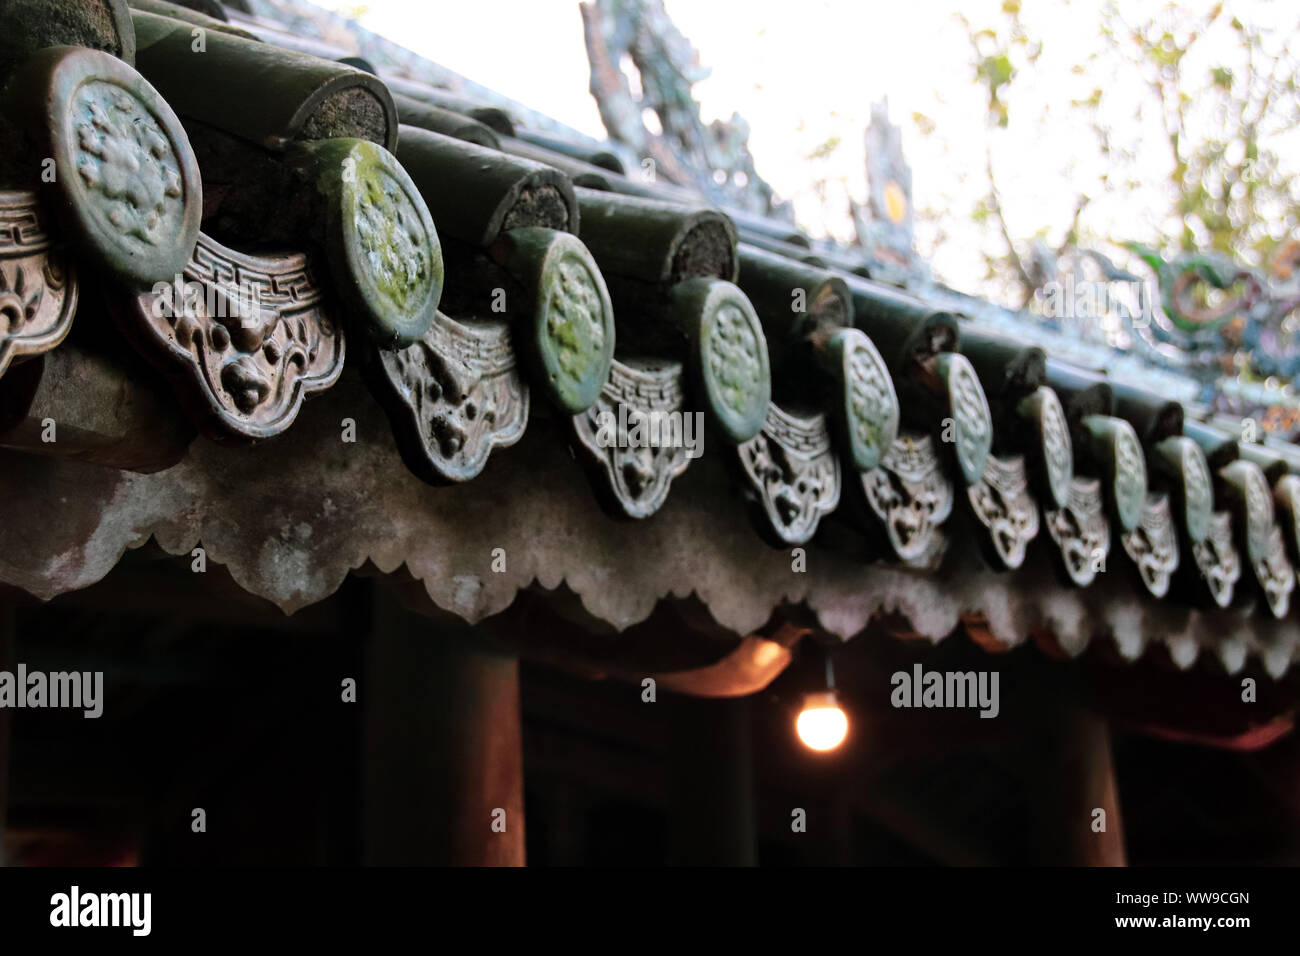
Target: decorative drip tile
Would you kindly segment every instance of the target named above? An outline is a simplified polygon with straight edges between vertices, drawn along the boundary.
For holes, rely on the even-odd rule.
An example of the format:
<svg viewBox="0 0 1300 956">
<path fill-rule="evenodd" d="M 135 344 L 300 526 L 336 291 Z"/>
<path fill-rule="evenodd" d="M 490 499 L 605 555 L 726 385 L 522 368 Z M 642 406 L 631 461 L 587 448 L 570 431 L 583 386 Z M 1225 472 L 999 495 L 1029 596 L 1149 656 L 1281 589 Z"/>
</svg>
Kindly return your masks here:
<svg viewBox="0 0 1300 956">
<path fill-rule="evenodd" d="M 1048 531 L 1060 554 L 1063 570 L 1071 582 L 1083 588 L 1091 585 L 1099 572 L 1105 569 L 1110 547 L 1110 526 L 1103 509 L 1101 482 L 1097 479 L 1076 476 L 1071 483 L 1068 503 L 1063 509 L 1047 511 L 1044 516 Z"/>
<path fill-rule="evenodd" d="M 13 362 L 45 352 L 57 346 L 70 330 L 78 300 L 78 286 L 75 273 L 61 254 L 52 249 L 45 216 L 35 193 L 24 191 L 0 191 L 0 376 Z"/>
<path fill-rule="evenodd" d="M 834 510 L 840 498 L 840 465 L 833 450 L 826 417 L 821 412 L 804 415 L 785 411 L 770 403 L 760 434 L 736 448 L 751 493 L 757 497 L 768 529 L 784 544 L 801 544 L 810 540 L 822 516 Z"/>
<path fill-rule="evenodd" d="M 1012 570 L 1023 565 L 1028 544 L 1038 533 L 1040 526 L 1038 506 L 1030 492 L 1025 460 L 1021 455 L 1003 459 L 990 454 L 986 462 L 983 479 L 967 488 L 967 496 L 977 520 L 987 531 L 994 563 L 1002 570 Z"/>
<path fill-rule="evenodd" d="M 1153 596 L 1162 599 L 1168 592 L 1172 576 L 1178 567 L 1179 553 L 1177 534 L 1167 494 L 1148 494 L 1138 527 L 1132 531 L 1121 533 L 1120 540 L 1125 551 L 1137 567 L 1142 583 Z"/>
<path fill-rule="evenodd" d="M 596 466 L 600 484 L 611 495 L 620 513 L 632 518 L 644 518 L 656 513 L 666 500 L 673 480 L 689 466 L 686 428 L 695 441 L 702 441 L 690 412 L 683 411 L 684 397 L 683 371 L 679 362 L 632 360 L 625 363 L 614 360 L 597 404 L 572 419 L 578 446 L 590 464 Z"/>
<path fill-rule="evenodd" d="M 1216 606 L 1226 609 L 1232 602 L 1236 585 L 1241 573 L 1240 555 L 1233 541 L 1232 519 L 1227 511 L 1218 511 L 1211 515 L 1208 533 L 1202 541 L 1192 544 L 1192 555 L 1197 569 L 1211 599 Z"/>
<path fill-rule="evenodd" d="M 951 513 L 954 501 L 954 487 L 943 472 L 932 436 L 916 433 L 903 433 L 896 439 L 880 467 L 860 475 L 868 504 L 883 526 L 888 543 L 896 560 L 912 567 L 930 567 L 937 564 L 947 549 L 947 538 L 940 529 Z"/>
<path fill-rule="evenodd" d="M 461 323 L 437 312 L 433 323 L 419 342 L 398 351 L 374 349 L 367 367 L 372 389 L 388 412 L 403 458 L 414 473 L 430 483 L 463 482 L 480 474 L 492 449 L 511 445 L 523 435 L 528 420 L 529 392 L 519 371 L 508 328 L 504 323 Z"/>
<path fill-rule="evenodd" d="M 237 252 L 202 234 L 179 283 L 161 283 L 152 291 L 136 297 L 126 315 L 126 332 L 137 348 L 165 372 L 186 407 L 208 433 L 217 438 L 255 440 L 277 436 L 292 424 L 305 397 L 334 385 L 342 371 L 346 349 L 342 330 L 325 308 L 324 298 L 305 255 L 255 256 Z"/>
</svg>

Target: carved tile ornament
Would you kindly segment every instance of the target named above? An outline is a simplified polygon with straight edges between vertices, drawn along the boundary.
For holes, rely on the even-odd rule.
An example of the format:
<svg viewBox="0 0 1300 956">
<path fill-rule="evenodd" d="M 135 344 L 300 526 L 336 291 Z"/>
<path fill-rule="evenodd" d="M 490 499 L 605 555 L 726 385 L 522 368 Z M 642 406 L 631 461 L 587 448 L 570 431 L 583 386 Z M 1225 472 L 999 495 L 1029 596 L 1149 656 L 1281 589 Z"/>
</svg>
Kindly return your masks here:
<svg viewBox="0 0 1300 956">
<path fill-rule="evenodd" d="M 1009 570 L 1020 567 L 1025 558 L 1028 544 L 1037 535 L 1040 526 L 1038 506 L 1029 490 L 1025 459 L 1020 456 L 1005 458 L 990 455 L 987 460 L 983 479 L 967 488 L 968 499 L 978 521 L 987 529 L 995 563 L 1000 569 Z"/>
<path fill-rule="evenodd" d="M 1125 551 L 1137 566 L 1142 583 L 1153 596 L 1160 598 L 1168 593 L 1172 576 L 1177 568 L 1179 560 L 1177 534 L 1167 494 L 1148 495 L 1138 527 L 1119 536 Z"/>
<path fill-rule="evenodd" d="M 461 323 L 439 312 L 421 341 L 401 350 L 372 349 L 367 371 L 373 390 L 388 412 L 398 446 L 408 467 L 423 480 L 436 484 L 469 480 L 481 472 L 492 449 L 511 445 L 521 437 L 527 424 L 529 396 L 512 348 L 509 328 L 503 323 Z"/>
<path fill-rule="evenodd" d="M 1100 571 L 1104 570 L 1110 547 L 1110 526 L 1103 510 L 1101 483 L 1098 479 L 1075 476 L 1071 483 L 1069 500 L 1065 508 L 1045 512 L 1044 516 L 1049 534 L 1055 543 L 1061 556 L 1063 569 L 1071 582 L 1083 588 L 1091 585 Z"/>
<path fill-rule="evenodd" d="M 804 416 L 785 411 L 770 403 L 760 434 L 737 447 L 737 453 L 750 488 L 756 493 L 769 528 L 781 542 L 799 545 L 811 539 L 822 516 L 834 510 L 839 503 L 841 473 L 838 459 L 833 450 L 826 417 L 819 412 Z"/>
<path fill-rule="evenodd" d="M 1283 534 L 1283 538 L 1288 550 L 1288 554 L 1293 561 L 1300 561 L 1300 475 L 1289 474 L 1281 477 L 1274 485 L 1274 496 L 1276 517 Z"/>
<path fill-rule="evenodd" d="M 1089 415 L 1082 422 L 1091 445 L 1092 457 L 1097 476 L 1102 480 L 1103 497 L 1110 513 L 1110 517 L 1122 531 L 1132 531 L 1139 525 L 1145 505 L 1148 486 L 1148 477 L 1144 453 L 1139 440 L 1131 424 L 1121 418 L 1104 415 Z"/>
<path fill-rule="evenodd" d="M 548 334 L 546 339 L 554 345 L 556 374 L 577 382 L 582 380 L 591 366 L 601 364 L 601 357 L 613 349 L 607 340 L 612 338 L 611 330 L 607 330 L 604 317 L 612 311 L 603 305 L 609 294 L 603 290 L 599 271 L 589 255 L 580 256 L 571 252 L 557 258 L 554 268 L 554 278 L 544 290 L 543 320 Z"/>
<path fill-rule="evenodd" d="M 117 282 L 139 289 L 151 288 L 155 282 L 170 280 L 186 266 L 197 239 L 202 203 L 198 165 L 181 124 L 167 103 L 132 67 L 105 53 L 84 48 L 54 47 L 37 52 L 24 63 L 10 85 L 18 119 L 54 161 L 54 178 L 45 188 L 57 196 L 55 206 L 69 244 Z"/>
<path fill-rule="evenodd" d="M 750 401 L 750 396 L 760 380 L 763 365 L 759 353 L 760 347 L 758 339 L 742 308 L 734 303 L 723 303 L 716 311 L 710 336 L 706 341 L 709 379 L 717 383 L 718 393 L 728 408 L 737 414 L 743 414 Z"/>
<path fill-rule="evenodd" d="M 310 177 L 324 204 L 326 249 L 332 281 L 354 327 L 363 331 L 377 347 L 396 350 L 417 343 L 430 327 L 442 292 L 444 276 L 441 244 L 426 204 L 409 175 L 386 149 L 367 140 L 338 138 L 296 143 L 287 154 L 290 162 Z"/>
<path fill-rule="evenodd" d="M 1030 411 L 1037 420 L 1044 480 L 1054 503 L 1063 506 L 1067 503 L 1074 470 L 1073 447 L 1069 427 L 1063 407 L 1055 391 L 1046 387 L 1041 387 L 1036 391 Z"/>
<path fill-rule="evenodd" d="M 1218 607 L 1225 608 L 1231 604 L 1237 582 L 1241 573 L 1240 556 L 1233 539 L 1232 519 L 1228 511 L 1218 511 L 1211 515 L 1207 535 L 1203 540 L 1192 544 L 1192 555 L 1198 572 L 1212 600 Z"/>
<path fill-rule="evenodd" d="M 1264 594 L 1269 609 L 1274 617 L 1280 618 L 1286 616 L 1290 595 L 1296 584 L 1295 573 L 1286 557 L 1281 530 L 1276 525 L 1274 500 L 1262 471 L 1257 468 L 1251 468 L 1246 479 L 1246 503 L 1248 554 L 1256 579 Z"/>
<path fill-rule="evenodd" d="M 973 367 L 965 356 L 958 353 L 945 352 L 936 356 L 936 369 L 946 384 L 950 411 L 953 421 L 953 449 L 961 477 L 966 484 L 973 484 L 981 479 L 992 446 L 993 428 L 991 415 L 986 396 Z"/>
<path fill-rule="evenodd" d="M 1213 512 L 1213 485 L 1208 464 L 1202 450 L 1191 439 L 1180 438 L 1180 470 L 1185 513 L 1183 518 L 1187 533 L 1192 540 L 1202 540 L 1209 532 L 1210 518 Z"/>
<path fill-rule="evenodd" d="M 608 379 L 596 404 L 572 419 L 579 447 L 599 469 L 605 484 L 623 514 L 634 519 L 653 515 L 665 503 L 673 479 L 684 472 L 692 460 L 687 445 L 694 441 L 696 449 L 703 437 L 695 413 L 683 411 L 685 393 L 682 366 L 675 362 L 629 360 L 627 364 L 614 360 Z"/>
<path fill-rule="evenodd" d="M 1073 444 L 1064 409 L 1056 392 L 1050 387 L 1040 386 L 1019 401 L 1015 410 L 1015 418 L 1007 425 L 1017 432 L 1018 444 L 1024 451 L 1032 493 L 1040 499 L 1043 510 L 1063 508 L 1068 502 L 1069 490 L 1074 474 Z"/>
<path fill-rule="evenodd" d="M 900 420 L 900 408 L 895 389 L 882 357 L 869 338 L 858 329 L 838 329 L 830 339 L 828 346 L 837 388 L 834 396 L 835 418 L 845 442 L 847 461 L 858 471 L 867 471 L 877 467 L 897 437 Z"/>
<path fill-rule="evenodd" d="M 342 330 L 325 309 L 322 294 L 304 255 L 252 256 L 228 248 L 202 234 L 180 282 L 162 283 L 134 300 L 125 329 L 133 343 L 169 377 L 188 410 L 213 438 L 264 439 L 281 433 L 292 424 L 305 397 L 334 385 L 342 370 L 345 352 Z"/>
<path fill-rule="evenodd" d="M 691 343 L 688 355 L 688 372 L 695 395 L 691 403 L 703 408 L 712 425 L 729 441 L 739 444 L 754 438 L 764 426 L 771 395 L 771 373 L 766 340 L 751 302 L 738 287 L 727 281 L 699 277 L 679 282 L 670 289 L 669 321 L 686 332 Z"/>
<path fill-rule="evenodd" d="M 1129 424 L 1116 432 L 1114 445 L 1115 463 L 1114 495 L 1117 514 L 1121 516 L 1121 523 L 1126 528 L 1133 528 L 1139 523 L 1147 505 L 1146 498 L 1148 481 L 1144 455 L 1139 440 Z M 1135 520 L 1129 521 L 1130 514 L 1136 516 Z"/>
<path fill-rule="evenodd" d="M 1224 470 L 1225 476 L 1239 465 L 1239 471 L 1233 482 L 1244 494 L 1244 509 L 1247 552 L 1252 561 L 1264 560 L 1269 548 L 1269 534 L 1275 519 L 1274 503 L 1262 470 L 1245 462 L 1234 462 Z"/>
<path fill-rule="evenodd" d="M 1262 470 L 1257 466 L 1243 460 L 1236 460 L 1223 467 L 1219 472 L 1236 504 L 1237 519 L 1245 523 L 1241 529 L 1245 552 L 1256 580 L 1265 598 L 1270 613 L 1278 619 L 1286 615 L 1290 594 L 1296 584 L 1295 573 L 1286 556 L 1281 530 L 1276 526 L 1274 498 Z"/>
<path fill-rule="evenodd" d="M 525 287 L 533 305 L 527 320 L 516 328 L 516 347 L 531 360 L 534 387 L 569 415 L 585 412 L 597 401 L 609 378 L 615 343 L 613 307 L 601 272 L 586 246 L 574 235 L 540 227 L 521 227 L 507 231 L 501 243 L 507 267 Z"/>
<path fill-rule="evenodd" d="M 367 174 L 357 169 L 354 173 L 357 191 L 351 196 L 357 248 L 370 265 L 370 277 L 376 290 L 399 310 L 407 310 L 412 300 L 426 296 L 430 280 L 430 240 L 421 227 L 421 217 L 402 181 L 379 163 Z"/>
<path fill-rule="evenodd" d="M 35 193 L 24 191 L 0 191 L 0 376 L 15 361 L 50 350 L 59 344 L 69 332 L 76 309 L 78 289 L 75 273 L 62 255 L 51 249 L 51 240 L 46 230 L 46 221 Z"/>
<path fill-rule="evenodd" d="M 1275 526 L 1271 530 L 1263 558 L 1252 562 L 1256 578 L 1264 594 L 1269 611 L 1273 617 L 1280 619 L 1287 615 L 1291 593 L 1296 588 L 1296 572 L 1287 557 L 1281 529 Z"/>
<path fill-rule="evenodd" d="M 932 436 L 905 432 L 896 439 L 880 467 L 860 475 L 868 504 L 883 525 L 887 540 L 896 560 L 912 567 L 929 567 L 936 564 L 946 550 L 947 538 L 939 529 L 951 514 L 954 501 L 954 486 L 944 473 Z"/>
</svg>

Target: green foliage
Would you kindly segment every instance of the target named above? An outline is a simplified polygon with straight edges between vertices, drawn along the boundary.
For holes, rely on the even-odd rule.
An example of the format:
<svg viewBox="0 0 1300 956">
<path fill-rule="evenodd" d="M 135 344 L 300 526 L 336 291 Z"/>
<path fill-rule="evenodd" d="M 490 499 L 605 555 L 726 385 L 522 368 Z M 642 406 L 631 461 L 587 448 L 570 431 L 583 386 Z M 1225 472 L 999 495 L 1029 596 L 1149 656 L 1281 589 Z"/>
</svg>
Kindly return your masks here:
<svg viewBox="0 0 1300 956">
<path fill-rule="evenodd" d="M 1004 128 L 1010 123 L 1008 105 L 1002 94 L 1013 82 L 1022 67 L 1033 66 L 1041 51 L 1041 46 L 1031 41 L 1020 17 L 1021 6 L 1018 0 L 1005 0 L 1000 9 L 1006 21 L 1001 30 L 990 28 L 975 30 L 963 14 L 957 16 L 967 28 L 974 51 L 976 79 L 988 92 L 988 116 L 993 125 Z"/>
<path fill-rule="evenodd" d="M 818 160 L 825 159 L 832 155 L 841 144 L 841 138 L 837 135 L 832 135 L 811 151 L 806 158 L 809 160 Z"/>
<path fill-rule="evenodd" d="M 1078 114 L 1079 128 L 1093 132 L 1107 166 L 1099 184 L 1110 192 L 1151 176 L 1152 161 L 1164 156 L 1169 212 L 1153 234 L 1104 237 L 1115 240 L 1137 239 L 1167 253 L 1200 251 L 1221 253 L 1253 265 L 1264 264 L 1276 249 L 1300 230 L 1300 181 L 1278 153 L 1281 138 L 1300 125 L 1300 58 L 1300 24 L 1283 31 L 1266 29 L 1243 12 L 1228 19 L 1221 3 L 1203 11 L 1188 4 L 1105 2 L 1096 13 L 1096 36 L 1051 52 L 1054 58 L 1076 57 L 1070 72 L 1095 87 L 1067 104 Z M 993 137 L 1011 124 L 1017 89 L 1034 87 L 1042 44 L 1033 38 L 1016 0 L 1007 0 L 992 23 L 974 25 L 958 14 L 970 37 L 972 78 L 987 92 L 986 123 Z M 985 257 L 1002 271 L 1011 266 L 1028 295 L 1040 277 L 1021 257 L 1001 212 L 995 171 L 989 158 L 989 195 L 974 211 L 975 220 L 999 228 L 1008 253 Z M 1161 132 L 1154 142 L 1131 142 L 1115 127 L 1115 117 L 1129 114 Z M 1089 201 L 1081 195 L 1075 220 L 1057 254 L 1068 252 L 1081 234 L 1080 219 Z"/>
<path fill-rule="evenodd" d="M 1289 50 L 1298 31 L 1280 38 L 1239 17 L 1222 24 L 1222 5 L 1217 5 L 1200 21 L 1169 5 L 1152 18 L 1132 24 L 1124 23 L 1117 3 L 1109 3 L 1101 14 L 1117 38 L 1127 38 L 1128 54 L 1144 75 L 1147 95 L 1159 105 L 1171 161 L 1170 178 L 1179 235 L 1163 237 L 1162 246 L 1176 246 L 1184 251 L 1208 248 L 1259 265 L 1300 225 L 1300 212 L 1293 177 L 1284 173 L 1272 145 L 1278 134 L 1290 130 L 1300 119 L 1295 73 L 1296 61 Z M 1204 79 L 1183 68 L 1188 56 L 1213 35 L 1216 46 L 1231 41 L 1240 70 L 1221 64 L 1212 66 Z M 1193 103 L 1198 115 L 1213 115 L 1217 122 L 1207 132 L 1193 120 Z"/>
<path fill-rule="evenodd" d="M 922 135 L 929 135 L 933 133 L 936 128 L 935 121 L 925 114 L 918 112 L 912 112 L 912 121 Z"/>
</svg>

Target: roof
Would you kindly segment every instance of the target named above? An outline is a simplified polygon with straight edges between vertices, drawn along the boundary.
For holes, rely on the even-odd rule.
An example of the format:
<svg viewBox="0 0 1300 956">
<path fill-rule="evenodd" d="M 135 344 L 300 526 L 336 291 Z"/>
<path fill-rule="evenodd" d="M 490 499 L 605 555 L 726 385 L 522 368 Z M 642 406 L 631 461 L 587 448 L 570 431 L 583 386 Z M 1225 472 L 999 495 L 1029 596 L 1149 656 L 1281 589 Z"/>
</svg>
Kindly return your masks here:
<svg viewBox="0 0 1300 956">
<path fill-rule="evenodd" d="M 1107 633 L 1130 658 L 1157 642 L 1183 667 L 1207 650 L 1234 672 L 1253 654 L 1275 676 L 1290 666 L 1300 641 L 1291 601 L 1300 554 L 1300 453 L 1193 420 L 1199 409 L 1029 342 L 979 301 L 942 288 L 903 289 L 872 278 L 872 266 L 819 251 L 786 223 L 711 204 L 692 189 L 621 173 L 619 153 L 485 100 L 278 45 L 310 45 L 248 15 L 217 21 L 152 0 L 138 9 L 63 0 L 78 28 L 52 25 L 3 59 L 4 115 L 19 137 L 0 199 L 0 435 L 3 454 L 0 581 L 43 599 L 92 583 L 151 537 L 167 554 L 203 557 L 225 567 L 240 586 L 289 612 L 327 596 L 353 568 L 405 576 L 412 605 L 477 621 L 502 611 L 533 584 L 579 598 L 567 611 L 588 630 L 633 627 L 664 601 L 698 600 L 724 632 L 748 636 L 768 626 L 776 609 L 802 606 L 822 629 L 849 638 L 882 614 L 901 614 L 914 632 L 941 639 L 966 619 L 1008 646 L 1045 632 L 1069 652 Z"/>
</svg>

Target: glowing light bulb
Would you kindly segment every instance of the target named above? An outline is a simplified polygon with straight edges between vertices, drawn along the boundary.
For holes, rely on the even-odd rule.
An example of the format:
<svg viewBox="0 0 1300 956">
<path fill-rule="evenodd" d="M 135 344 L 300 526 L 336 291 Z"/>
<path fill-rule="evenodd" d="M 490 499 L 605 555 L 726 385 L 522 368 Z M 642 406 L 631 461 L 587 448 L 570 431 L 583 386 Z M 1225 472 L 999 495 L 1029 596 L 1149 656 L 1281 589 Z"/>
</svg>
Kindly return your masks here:
<svg viewBox="0 0 1300 956">
<path fill-rule="evenodd" d="M 801 742 L 810 749 L 821 752 L 832 750 L 840 746 L 846 737 L 848 728 L 847 716 L 839 704 L 834 691 L 806 694 L 803 708 L 796 721 L 796 729 Z"/>
</svg>

